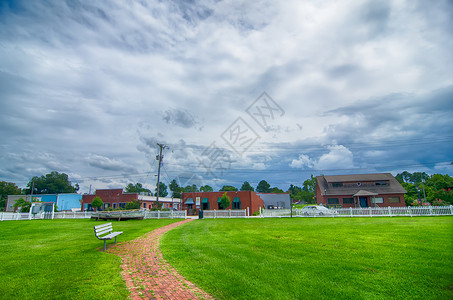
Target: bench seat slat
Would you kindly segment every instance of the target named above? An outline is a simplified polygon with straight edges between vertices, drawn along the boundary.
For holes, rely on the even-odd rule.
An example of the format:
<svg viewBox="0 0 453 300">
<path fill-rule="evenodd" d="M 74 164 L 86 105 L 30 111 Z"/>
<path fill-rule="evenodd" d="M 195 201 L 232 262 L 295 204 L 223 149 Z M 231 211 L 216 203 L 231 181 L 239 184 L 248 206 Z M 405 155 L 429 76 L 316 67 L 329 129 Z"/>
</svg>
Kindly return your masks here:
<svg viewBox="0 0 453 300">
<path fill-rule="evenodd" d="M 112 223 L 105 223 L 105 224 L 94 226 L 94 228 L 95 230 L 104 228 L 105 227 L 112 227 Z"/>
<path fill-rule="evenodd" d="M 112 231 L 112 228 L 104 230 L 96 230 L 95 234 L 98 236 L 108 233 Z"/>
<path fill-rule="evenodd" d="M 94 226 L 95 235 L 99 240 L 103 240 L 104 242 L 104 252 L 106 249 L 106 240 L 110 240 L 114 238 L 115 238 L 115 244 L 116 242 L 116 238 L 117 236 L 122 234 L 124 232 L 112 232 L 113 230 L 112 223 L 107 223 L 100 225 Z"/>
<path fill-rule="evenodd" d="M 111 233 L 105 236 L 99 238 L 102 239 L 110 239 L 114 238 L 114 237 L 119 235 L 123 233 L 124 232 L 115 232 Z"/>
</svg>

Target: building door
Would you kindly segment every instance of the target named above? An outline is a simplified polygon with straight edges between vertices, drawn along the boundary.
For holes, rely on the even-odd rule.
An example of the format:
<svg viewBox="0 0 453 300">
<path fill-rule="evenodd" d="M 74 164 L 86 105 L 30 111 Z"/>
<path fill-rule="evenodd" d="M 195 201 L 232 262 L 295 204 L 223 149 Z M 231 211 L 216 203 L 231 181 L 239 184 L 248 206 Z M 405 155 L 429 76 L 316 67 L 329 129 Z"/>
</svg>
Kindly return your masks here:
<svg viewBox="0 0 453 300">
<path fill-rule="evenodd" d="M 360 208 L 361 207 L 368 207 L 367 197 L 359 197 Z"/>
</svg>

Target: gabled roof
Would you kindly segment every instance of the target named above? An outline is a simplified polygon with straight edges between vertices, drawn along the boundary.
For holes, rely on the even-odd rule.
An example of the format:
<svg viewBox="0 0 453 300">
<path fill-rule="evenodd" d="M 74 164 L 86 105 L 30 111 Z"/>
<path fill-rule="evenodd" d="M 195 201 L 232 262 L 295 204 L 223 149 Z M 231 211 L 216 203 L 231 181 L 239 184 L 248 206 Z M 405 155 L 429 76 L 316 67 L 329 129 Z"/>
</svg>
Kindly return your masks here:
<svg viewBox="0 0 453 300">
<path fill-rule="evenodd" d="M 316 183 L 323 195 L 348 195 L 352 196 L 358 193 L 362 190 L 368 193 L 381 194 L 405 194 L 406 190 L 401 185 L 390 173 L 378 173 L 376 174 L 366 174 L 344 175 L 320 176 L 316 176 Z M 358 183 L 355 185 L 349 185 L 341 187 L 334 187 L 328 183 Z M 372 183 L 383 181 L 388 182 L 388 185 L 376 185 Z M 371 196 L 369 195 L 361 195 L 364 196 Z M 364 184 L 369 183 L 371 184 Z"/>
<path fill-rule="evenodd" d="M 359 191 L 355 194 L 352 196 L 375 196 L 379 194 L 371 192 L 365 190 L 361 190 Z"/>
</svg>

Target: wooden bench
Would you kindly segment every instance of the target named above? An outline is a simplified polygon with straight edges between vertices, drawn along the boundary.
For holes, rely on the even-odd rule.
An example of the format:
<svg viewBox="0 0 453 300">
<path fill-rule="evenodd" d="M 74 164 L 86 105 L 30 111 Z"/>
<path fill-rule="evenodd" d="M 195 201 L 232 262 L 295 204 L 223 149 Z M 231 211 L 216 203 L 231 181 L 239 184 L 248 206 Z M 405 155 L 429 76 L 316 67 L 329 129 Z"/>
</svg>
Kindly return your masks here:
<svg viewBox="0 0 453 300">
<path fill-rule="evenodd" d="M 105 224 L 94 226 L 95 235 L 99 240 L 103 240 L 104 242 L 104 253 L 106 250 L 106 240 L 110 240 L 114 238 L 115 238 L 115 243 L 116 245 L 117 236 L 123 233 L 124 232 L 112 232 L 113 230 L 112 223 L 105 223 Z"/>
</svg>

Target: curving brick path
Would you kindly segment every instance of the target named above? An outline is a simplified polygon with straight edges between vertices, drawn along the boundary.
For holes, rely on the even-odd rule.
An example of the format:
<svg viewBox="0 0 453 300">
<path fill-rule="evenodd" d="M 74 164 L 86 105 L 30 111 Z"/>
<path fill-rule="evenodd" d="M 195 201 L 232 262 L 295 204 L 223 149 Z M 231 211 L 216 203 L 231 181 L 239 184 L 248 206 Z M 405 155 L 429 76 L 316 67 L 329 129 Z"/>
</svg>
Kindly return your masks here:
<svg viewBox="0 0 453 300">
<path fill-rule="evenodd" d="M 122 260 L 123 276 L 130 291 L 130 299 L 136 299 L 213 299 L 210 295 L 201 290 L 192 283 L 183 278 L 178 272 L 163 259 L 159 246 L 161 236 L 166 232 L 176 227 L 191 221 L 193 219 L 188 219 L 183 221 L 174 223 L 157 229 L 142 236 L 132 241 L 121 243 L 108 250 L 108 252 L 120 256 Z"/>
</svg>

